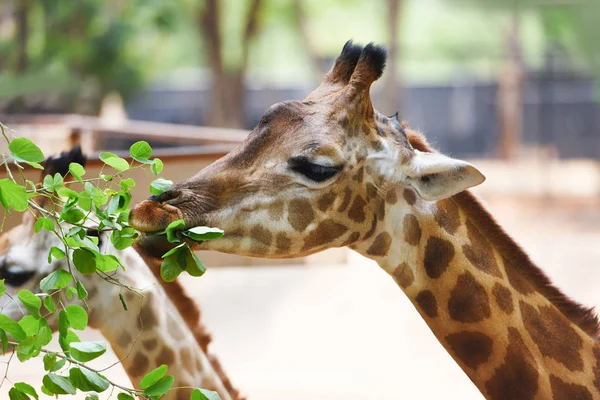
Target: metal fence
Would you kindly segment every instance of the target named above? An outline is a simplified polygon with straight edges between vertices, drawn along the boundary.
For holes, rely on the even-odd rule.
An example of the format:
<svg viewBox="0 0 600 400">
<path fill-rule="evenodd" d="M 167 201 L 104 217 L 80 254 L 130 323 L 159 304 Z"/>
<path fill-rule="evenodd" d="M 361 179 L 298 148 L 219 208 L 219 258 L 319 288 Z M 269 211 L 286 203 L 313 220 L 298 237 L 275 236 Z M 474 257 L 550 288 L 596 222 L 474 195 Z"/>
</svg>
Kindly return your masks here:
<svg viewBox="0 0 600 400">
<path fill-rule="evenodd" d="M 461 157 L 496 156 L 499 145 L 499 122 L 497 116 L 496 96 L 497 86 L 494 82 L 460 81 L 442 85 L 410 85 L 402 89 L 402 118 L 409 121 L 410 126 L 425 132 L 430 141 L 442 151 Z M 528 76 L 523 91 L 523 146 L 554 145 L 560 158 L 578 158 L 582 157 L 600 159 L 600 108 L 597 102 L 593 79 L 587 77 L 546 75 Z M 210 94 L 206 89 L 190 90 L 155 88 L 143 93 L 126 106 L 131 119 L 198 125 L 203 125 Z M 288 99 L 303 99 L 310 89 L 283 89 L 248 90 L 245 113 L 246 128 L 251 129 L 271 104 Z M 376 92 L 373 97 L 375 106 L 382 111 L 391 111 L 382 106 Z"/>
</svg>

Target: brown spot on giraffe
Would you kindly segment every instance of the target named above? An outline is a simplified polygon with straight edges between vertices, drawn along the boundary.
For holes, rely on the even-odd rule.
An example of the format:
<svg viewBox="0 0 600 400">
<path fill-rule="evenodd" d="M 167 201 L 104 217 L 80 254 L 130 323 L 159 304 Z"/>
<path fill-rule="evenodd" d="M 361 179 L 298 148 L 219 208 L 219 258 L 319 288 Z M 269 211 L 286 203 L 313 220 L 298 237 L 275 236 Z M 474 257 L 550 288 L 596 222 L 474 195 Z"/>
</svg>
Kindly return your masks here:
<svg viewBox="0 0 600 400">
<path fill-rule="evenodd" d="M 300 198 L 302 199 L 294 199 L 289 202 L 288 207 L 288 221 L 294 230 L 298 231 L 304 231 L 309 224 L 315 219 L 315 215 L 314 211 L 310 202 L 306 199 Z"/>
<path fill-rule="evenodd" d="M 437 279 L 445 272 L 453 258 L 455 253 L 454 246 L 447 240 L 432 236 L 428 240 L 425 248 L 424 265 L 425 270 L 428 276 L 433 279 Z"/>
<path fill-rule="evenodd" d="M 557 376 L 552 374 L 550 376 L 550 383 L 553 396 L 553 400 L 592 400 L 593 398 L 591 392 L 585 387 L 581 385 L 565 382 Z"/>
<path fill-rule="evenodd" d="M 405 289 L 409 287 L 413 283 L 414 279 L 414 274 L 412 270 L 408 264 L 405 262 L 397 266 L 392 273 L 398 283 L 401 287 Z"/>
<path fill-rule="evenodd" d="M 140 312 L 139 317 L 137 321 L 138 328 L 146 331 L 150 330 L 156 326 L 158 322 L 152 304 L 153 301 L 151 295 L 147 299 L 147 303 L 141 308 Z"/>
<path fill-rule="evenodd" d="M 377 212 L 377 217 L 379 221 L 383 221 L 385 218 L 385 200 L 382 199 L 379 204 Z"/>
<path fill-rule="evenodd" d="M 282 201 L 275 201 L 269 206 L 268 211 L 269 216 L 271 220 L 276 221 L 280 220 L 283 216 L 284 212 L 284 202 Z"/>
<path fill-rule="evenodd" d="M 364 167 L 361 166 L 357 171 L 353 177 L 353 179 L 356 183 L 361 184 L 362 184 L 364 177 Z"/>
<path fill-rule="evenodd" d="M 367 185 L 367 201 L 371 201 L 373 199 L 377 197 L 377 190 L 375 186 L 371 183 L 369 182 Z M 367 170 L 369 169 L 367 166 Z"/>
<path fill-rule="evenodd" d="M 409 189 L 404 189 L 403 193 L 403 197 L 405 200 L 409 205 L 413 205 L 415 204 L 417 199 L 416 195 L 413 190 Z"/>
<path fill-rule="evenodd" d="M 281 232 L 276 235 L 276 242 L 275 240 L 277 252 L 282 253 L 287 253 L 291 247 L 292 242 L 290 238 L 283 232 Z"/>
<path fill-rule="evenodd" d="M 365 221 L 366 217 L 365 213 L 365 209 L 366 203 L 360 195 L 357 195 L 354 200 L 348 212 L 348 217 L 352 220 L 358 223 L 361 223 Z"/>
<path fill-rule="evenodd" d="M 475 369 L 488 360 L 492 354 L 493 347 L 493 343 L 492 339 L 483 333 L 475 331 L 460 331 L 462 332 L 453 333 L 446 336 L 446 341 L 457 358 L 470 368 Z"/>
<path fill-rule="evenodd" d="M 524 326 L 526 330 L 536 344 L 540 352 L 543 356 L 551 358 L 559 362 L 572 371 L 582 371 L 584 366 L 580 351 L 583 345 L 583 341 L 579 335 L 569 324 L 568 320 L 552 306 L 543 306 L 539 307 L 539 311 L 534 307 L 520 300 L 519 304 Z"/>
<path fill-rule="evenodd" d="M 495 283 L 494 287 L 492 289 L 492 293 L 497 303 L 501 310 L 508 314 L 512 314 L 514 307 L 511 291 L 507 288 L 499 283 Z"/>
<path fill-rule="evenodd" d="M 270 248 L 273 240 L 273 235 L 268 229 L 261 225 L 254 225 L 250 230 L 250 234 L 253 238 L 253 242 L 257 243 L 259 247 L 266 249 Z"/>
<path fill-rule="evenodd" d="M 325 211 L 329 210 L 333 204 L 336 198 L 336 193 L 332 191 L 327 193 L 319 198 L 317 202 L 317 206 L 319 210 L 324 212 Z"/>
<path fill-rule="evenodd" d="M 455 202 L 451 199 L 447 199 L 436 202 L 437 208 L 435 215 L 435 219 L 438 224 L 451 235 L 455 234 L 458 229 L 460 225 L 460 216 L 458 207 Z"/>
<path fill-rule="evenodd" d="M 385 200 L 388 204 L 393 205 L 395 205 L 397 202 L 398 201 L 397 192 L 395 189 L 392 189 L 387 192 Z"/>
<path fill-rule="evenodd" d="M 126 348 L 132 341 L 132 337 L 131 336 L 128 332 L 124 331 L 118 336 L 118 337 L 116 341 L 117 345 L 122 348 Z"/>
<path fill-rule="evenodd" d="M 175 361 L 175 357 L 176 357 L 174 352 L 170 347 L 164 346 L 163 347 L 160 352 L 156 359 L 156 364 L 159 365 L 163 364 L 170 365 Z"/>
<path fill-rule="evenodd" d="M 477 268 L 487 273 L 497 277 L 502 277 L 502 275 L 497 264 L 491 244 L 488 241 L 470 221 L 466 221 L 467 233 L 471 243 L 463 245 L 463 252 L 471 264 Z"/>
<path fill-rule="evenodd" d="M 458 276 L 457 282 L 451 292 L 448 304 L 448 308 L 451 318 L 456 321 L 467 323 L 478 322 L 490 317 L 491 312 L 488 295 L 484 286 L 477 282 L 472 273 L 467 271 Z"/>
<path fill-rule="evenodd" d="M 179 350 L 179 359 L 182 364 L 187 371 L 192 371 L 194 367 L 192 359 L 192 351 L 194 351 L 190 348 L 184 347 Z"/>
<path fill-rule="evenodd" d="M 488 396 L 492 400 L 531 400 L 538 391 L 538 385 L 539 373 L 536 368 L 532 363 L 532 357 L 517 329 L 510 327 L 508 330 L 508 342 L 509 342 L 503 364 L 497 368 L 492 376 L 485 384 Z"/>
<path fill-rule="evenodd" d="M 157 339 L 155 338 L 149 338 L 151 339 L 146 339 L 142 341 L 142 344 L 145 349 L 149 351 L 153 351 L 156 347 L 158 343 Z"/>
<path fill-rule="evenodd" d="M 349 204 L 352 196 L 352 191 L 350 188 L 346 187 L 344 190 L 344 196 L 342 202 L 338 208 L 338 211 L 341 212 L 345 211 Z"/>
<path fill-rule="evenodd" d="M 133 377 L 137 377 L 141 376 L 147 372 L 148 372 L 148 367 L 149 361 L 147 357 L 141 352 L 137 352 L 132 360 L 129 368 L 127 368 L 128 373 Z"/>
<path fill-rule="evenodd" d="M 368 239 L 375 233 L 377 225 L 378 220 L 376 215 L 373 215 L 371 226 L 368 232 L 364 235 L 363 240 L 367 240 Z"/>
<path fill-rule="evenodd" d="M 334 221 L 331 218 L 323 221 L 312 231 L 307 235 L 304 241 L 303 251 L 315 248 L 321 246 L 338 238 L 344 234 L 348 230 L 347 226 Z"/>
<path fill-rule="evenodd" d="M 433 318 L 437 317 L 438 314 L 436 298 L 430 290 L 421 290 L 415 298 L 416 303 L 418 304 L 421 309 L 428 317 Z"/>
<path fill-rule="evenodd" d="M 597 344 L 593 349 L 593 354 L 596 362 L 593 371 L 594 375 L 594 379 L 593 383 L 597 391 L 600 392 L 600 346 L 599 348 Z"/>
<path fill-rule="evenodd" d="M 408 214 L 404 216 L 403 225 L 404 239 L 409 245 L 417 246 L 420 242 L 422 232 L 417 218 L 412 214 Z"/>
<path fill-rule="evenodd" d="M 370 247 L 369 247 L 366 254 L 373 256 L 385 256 L 388 252 L 392 242 L 392 238 L 388 232 L 381 232 L 374 240 Z"/>
<path fill-rule="evenodd" d="M 349 246 L 353 244 L 359 240 L 360 238 L 360 232 L 353 232 L 353 233 L 349 235 L 348 239 L 347 239 L 343 242 L 341 246 L 343 247 L 345 246 Z"/>
</svg>

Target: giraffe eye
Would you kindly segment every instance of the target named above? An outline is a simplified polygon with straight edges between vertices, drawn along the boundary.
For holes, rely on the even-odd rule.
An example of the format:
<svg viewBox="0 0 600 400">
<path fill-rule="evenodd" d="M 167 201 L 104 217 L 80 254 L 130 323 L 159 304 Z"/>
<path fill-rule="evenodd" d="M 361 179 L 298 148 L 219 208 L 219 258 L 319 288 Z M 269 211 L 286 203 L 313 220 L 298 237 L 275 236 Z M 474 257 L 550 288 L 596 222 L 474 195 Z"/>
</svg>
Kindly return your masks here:
<svg viewBox="0 0 600 400">
<path fill-rule="evenodd" d="M 341 166 L 325 166 L 312 163 L 307 159 L 303 157 L 289 159 L 289 165 L 291 170 L 304 176 L 312 181 L 320 183 L 332 178 L 341 170 Z"/>
<path fill-rule="evenodd" d="M 35 275 L 35 272 L 14 268 L 5 268 L 0 270 L 0 279 L 4 279 L 7 285 L 15 287 L 21 286 Z"/>
</svg>

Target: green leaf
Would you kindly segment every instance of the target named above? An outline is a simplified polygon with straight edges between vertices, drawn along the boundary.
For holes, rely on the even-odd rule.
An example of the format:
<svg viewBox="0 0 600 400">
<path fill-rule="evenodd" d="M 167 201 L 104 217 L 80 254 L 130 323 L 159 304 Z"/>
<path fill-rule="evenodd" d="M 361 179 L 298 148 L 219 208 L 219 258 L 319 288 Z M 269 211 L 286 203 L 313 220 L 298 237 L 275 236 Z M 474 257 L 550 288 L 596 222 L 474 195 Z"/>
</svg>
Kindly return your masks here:
<svg viewBox="0 0 600 400">
<path fill-rule="evenodd" d="M 177 232 L 181 231 L 185 229 L 185 223 L 183 219 L 179 219 L 170 223 L 165 230 L 165 232 L 167 236 L 167 240 L 171 243 L 178 243 L 181 241 L 177 236 Z"/>
<path fill-rule="evenodd" d="M 50 264 L 52 261 L 52 259 L 57 259 L 57 260 L 61 259 L 66 256 L 65 255 L 64 251 L 59 248 L 55 246 L 52 246 L 48 255 L 48 263 Z"/>
<path fill-rule="evenodd" d="M 42 291 L 47 292 L 53 289 L 61 289 L 65 287 L 70 283 L 72 279 L 72 275 L 68 272 L 62 269 L 60 269 L 53 272 L 43 279 L 40 283 L 40 287 Z"/>
<path fill-rule="evenodd" d="M 128 192 L 131 187 L 135 187 L 135 181 L 131 178 L 128 178 L 121 180 L 120 185 L 122 189 L 124 192 Z"/>
<path fill-rule="evenodd" d="M 183 271 L 177 259 L 177 254 L 173 254 L 163 259 L 161 266 L 160 273 L 162 279 L 166 282 L 171 282 L 175 280 Z"/>
<path fill-rule="evenodd" d="M 8 393 L 9 397 L 9 400 L 30 400 L 28 396 L 14 387 L 10 389 Z"/>
<path fill-rule="evenodd" d="M 70 379 L 74 387 L 79 389 L 84 392 L 88 392 L 92 391 L 97 392 L 103 392 L 108 388 L 110 384 L 108 380 L 103 376 L 95 372 L 90 371 L 86 369 L 83 369 L 76 367 L 70 369 L 69 374 Z"/>
<path fill-rule="evenodd" d="M 40 318 L 40 310 L 42 303 L 41 299 L 30 291 L 23 289 L 18 292 L 18 299 L 22 302 L 24 306 L 31 315 L 37 318 Z"/>
<path fill-rule="evenodd" d="M 141 163 L 149 163 L 149 159 L 152 155 L 152 149 L 150 145 L 145 141 L 139 141 L 135 143 L 130 147 L 130 154 L 133 159 Z"/>
<path fill-rule="evenodd" d="M 98 341 L 90 341 L 88 342 L 75 342 L 70 344 L 70 350 L 72 357 L 76 360 L 81 362 L 85 362 L 90 361 L 100 356 L 106 352 L 106 343 Z"/>
<path fill-rule="evenodd" d="M 153 385 L 144 390 L 144 394 L 151 396 L 161 396 L 167 393 L 171 388 L 174 382 L 174 376 L 165 376 Z"/>
<path fill-rule="evenodd" d="M 96 257 L 94 253 L 90 250 L 83 248 L 78 248 L 73 251 L 73 257 L 72 255 L 73 263 L 77 270 L 83 274 L 91 274 L 95 273 L 96 269 Z"/>
<path fill-rule="evenodd" d="M 79 194 L 75 191 L 69 188 L 65 187 L 63 187 L 57 191 L 57 193 L 60 197 L 64 197 L 69 199 L 73 199 L 77 198 Z"/>
<path fill-rule="evenodd" d="M 17 358 L 22 362 L 26 361 L 31 358 L 39 354 L 39 350 L 37 350 L 35 345 L 36 339 L 34 336 L 30 336 L 25 338 L 26 339 L 20 341 L 17 347 Z"/>
<path fill-rule="evenodd" d="M 8 346 L 8 343 L 9 341 L 5 331 L 1 329 L 0 330 L 0 340 L 2 344 L 2 354 L 5 354 Z"/>
<path fill-rule="evenodd" d="M 99 398 L 97 394 L 95 393 L 89 393 L 91 394 L 87 394 L 85 400 L 99 400 Z"/>
<path fill-rule="evenodd" d="M 37 393 L 33 387 L 26 383 L 22 382 L 19 382 L 14 384 L 14 388 L 15 388 L 21 392 L 30 395 L 37 400 L 39 399 L 39 397 Z"/>
<path fill-rule="evenodd" d="M 6 292 L 5 280 L 4 279 L 0 279 L 0 297 L 2 297 Z"/>
<path fill-rule="evenodd" d="M 116 230 L 111 233 L 110 239 L 115 248 L 119 250 L 124 250 L 132 245 L 137 235 L 135 229 L 127 227 L 122 229 L 121 231 Z"/>
<path fill-rule="evenodd" d="M 77 223 L 82 220 L 85 216 L 85 214 L 80 210 L 76 207 L 71 207 L 67 208 L 64 208 L 61 214 L 60 218 L 66 222 L 73 224 Z"/>
<path fill-rule="evenodd" d="M 67 362 L 67 360 L 65 359 L 61 359 L 56 362 L 56 364 L 49 370 L 52 372 L 58 371 L 64 367 Z"/>
<path fill-rule="evenodd" d="M 80 330 L 84 330 L 87 326 L 88 321 L 88 317 L 87 313 L 83 307 L 76 305 L 68 305 L 65 309 L 68 319 L 70 325 L 73 329 Z"/>
<path fill-rule="evenodd" d="M 51 295 L 47 295 L 46 297 L 45 295 L 43 302 L 43 306 L 50 312 L 55 312 L 56 310 L 55 305 L 53 299 Z"/>
<path fill-rule="evenodd" d="M 128 307 L 125 300 L 124 295 L 123 297 L 122 293 L 119 293 L 119 298 L 123 308 L 126 311 L 128 311 Z"/>
<path fill-rule="evenodd" d="M 79 338 L 72 330 L 68 330 L 64 336 L 59 336 L 59 344 L 65 353 L 67 355 L 70 351 L 70 345 L 75 342 L 80 342 Z"/>
<path fill-rule="evenodd" d="M 58 317 L 58 329 L 60 336 L 66 336 L 69 326 L 69 322 L 67 314 L 65 310 L 60 310 Z"/>
<path fill-rule="evenodd" d="M 139 387 L 142 389 L 146 389 L 150 387 L 160 381 L 166 374 L 168 369 L 167 365 L 164 364 L 150 372 L 145 375 L 139 383 Z"/>
<path fill-rule="evenodd" d="M 38 146 L 37 146 L 30 140 L 26 138 L 16 138 L 9 143 L 9 148 L 11 155 L 15 160 L 24 162 L 39 163 L 43 161 L 44 157 L 43 153 Z"/>
<path fill-rule="evenodd" d="M 35 345 L 38 350 L 50 343 L 52 339 L 52 330 L 45 319 L 40 319 L 39 322 L 40 328 L 37 334 L 36 341 Z"/>
<path fill-rule="evenodd" d="M 154 195 L 158 195 L 166 191 L 173 185 L 172 181 L 161 178 L 158 178 L 151 183 L 149 189 L 151 194 Z"/>
<path fill-rule="evenodd" d="M 194 390 L 191 395 L 190 400 L 222 400 L 218 394 L 218 393 L 213 391 L 202 389 L 194 389 Z"/>
<path fill-rule="evenodd" d="M 82 177 L 86 172 L 84 168 L 81 164 L 73 162 L 69 164 L 69 171 L 74 178 L 81 183 L 83 183 Z"/>
<path fill-rule="evenodd" d="M 45 371 L 50 371 L 55 366 L 57 359 L 57 354 L 55 353 L 46 353 L 43 358 L 43 362 Z"/>
<path fill-rule="evenodd" d="M 85 300 L 87 297 L 88 299 L 88 293 L 86 289 L 81 282 L 82 281 L 77 280 L 76 283 L 77 293 L 79 301 L 80 300 Z"/>
<path fill-rule="evenodd" d="M 119 393 L 117 396 L 117 400 L 136 400 L 131 395 L 124 393 Z"/>
<path fill-rule="evenodd" d="M 26 334 L 18 323 L 11 319 L 7 316 L 3 314 L 0 314 L 0 329 L 13 336 L 17 340 L 23 340 L 26 338 Z"/>
<path fill-rule="evenodd" d="M 27 196 L 26 190 L 24 186 L 19 185 L 9 179 L 3 178 L 5 179 L 0 179 L 0 201 L 4 207 L 9 213 L 11 209 L 13 209 L 19 212 L 25 211 L 28 207 Z"/>
<path fill-rule="evenodd" d="M 34 229 L 35 233 L 39 233 L 42 229 L 52 232 L 54 231 L 54 224 L 53 220 L 50 219 L 45 217 L 39 217 L 36 222 L 34 226 Z"/>
<path fill-rule="evenodd" d="M 129 163 L 124 159 L 120 157 L 113 153 L 108 152 L 100 153 L 99 158 L 106 164 L 121 172 L 129 169 Z"/>
<path fill-rule="evenodd" d="M 46 394 L 48 396 L 54 396 L 54 394 L 48 390 L 45 386 L 42 385 L 41 388 L 42 393 Z"/>
<path fill-rule="evenodd" d="M 186 266 L 185 271 L 190 275 L 194 277 L 199 277 L 203 275 L 206 271 L 206 267 L 204 265 L 192 250 L 188 246 L 188 251 L 186 252 L 186 256 L 185 260 Z"/>
<path fill-rule="evenodd" d="M 68 378 L 51 373 L 44 376 L 42 381 L 45 388 L 49 390 L 50 393 L 55 394 L 68 394 L 75 395 L 76 391 Z"/>
<path fill-rule="evenodd" d="M 50 192 L 58 191 L 59 189 L 63 187 L 64 183 L 63 178 L 59 173 L 56 173 L 53 178 L 51 175 L 47 175 L 44 177 L 43 184 L 44 189 Z"/>
<path fill-rule="evenodd" d="M 115 270 L 121 266 L 121 264 L 119 260 L 116 256 L 108 254 L 102 254 L 98 252 L 93 251 L 95 257 L 94 259 L 96 263 L 96 267 L 99 271 L 104 272 L 111 272 Z"/>
<path fill-rule="evenodd" d="M 159 175 L 162 171 L 164 166 L 162 160 L 158 158 L 154 158 L 151 165 L 151 170 L 152 172 L 155 176 Z"/>
<path fill-rule="evenodd" d="M 69 287 L 68 287 L 66 292 L 66 296 L 68 300 L 72 300 L 74 295 L 77 293 L 77 289 L 71 286 Z"/>
<path fill-rule="evenodd" d="M 202 241 L 218 239 L 224 235 L 224 231 L 220 229 L 216 228 L 206 227 L 194 227 L 182 233 L 186 236 L 195 241 Z"/>
<path fill-rule="evenodd" d="M 171 249 L 166 253 L 162 256 L 163 259 L 171 255 L 179 252 L 181 248 L 182 248 L 187 245 L 186 243 L 182 243 Z"/>
<path fill-rule="evenodd" d="M 37 334 L 39 330 L 40 324 L 40 320 L 32 315 L 27 315 L 20 319 L 18 323 L 21 327 L 27 336 L 32 336 Z"/>
</svg>

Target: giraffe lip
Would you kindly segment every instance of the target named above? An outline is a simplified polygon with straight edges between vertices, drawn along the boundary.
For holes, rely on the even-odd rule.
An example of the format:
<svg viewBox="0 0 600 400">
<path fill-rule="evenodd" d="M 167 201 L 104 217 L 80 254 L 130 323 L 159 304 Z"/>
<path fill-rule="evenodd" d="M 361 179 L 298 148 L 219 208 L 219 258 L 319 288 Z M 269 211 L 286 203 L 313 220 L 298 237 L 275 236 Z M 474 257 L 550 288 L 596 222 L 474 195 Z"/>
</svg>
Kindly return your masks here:
<svg viewBox="0 0 600 400">
<path fill-rule="evenodd" d="M 163 203 L 160 203 L 154 200 L 144 200 L 132 209 L 129 216 L 129 225 L 138 231 L 148 234 L 157 233 L 164 230 L 170 223 L 178 219 L 183 219 L 183 214 L 181 210 L 171 205 Z"/>
</svg>

